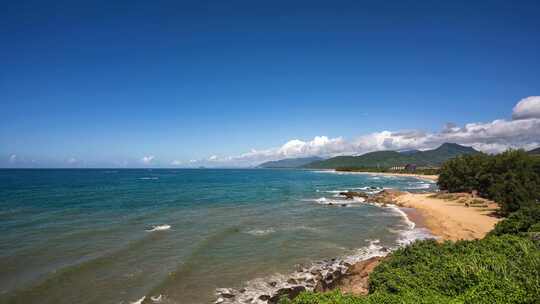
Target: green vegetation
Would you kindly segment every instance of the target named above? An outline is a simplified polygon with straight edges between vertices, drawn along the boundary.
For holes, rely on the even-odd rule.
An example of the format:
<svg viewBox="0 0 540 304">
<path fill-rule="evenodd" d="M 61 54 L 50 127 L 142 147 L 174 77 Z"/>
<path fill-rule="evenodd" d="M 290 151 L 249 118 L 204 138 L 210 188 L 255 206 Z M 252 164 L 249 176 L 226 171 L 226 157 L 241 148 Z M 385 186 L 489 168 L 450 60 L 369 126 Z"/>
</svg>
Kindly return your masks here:
<svg viewBox="0 0 540 304">
<path fill-rule="evenodd" d="M 465 154 L 477 154 L 479 152 L 470 147 L 465 147 L 457 144 L 445 143 L 436 149 L 424 151 L 407 151 L 403 153 L 395 151 L 380 151 L 368 153 L 360 156 L 340 156 L 321 161 L 314 162 L 306 165 L 305 168 L 326 169 L 356 169 L 377 168 L 377 170 L 386 169 L 395 166 L 403 166 L 407 164 L 414 164 L 418 166 L 438 166 L 449 159 Z"/>
<path fill-rule="evenodd" d="M 294 299 L 281 299 L 280 304 L 318 304 L 433 303 L 540 303 L 540 207 L 538 200 L 540 166 L 538 158 L 528 156 L 524 151 L 508 151 L 497 156 L 479 155 L 464 156 L 447 162 L 441 169 L 440 186 L 450 191 L 468 191 L 477 190 L 481 195 L 496 199 L 509 216 L 498 224 L 485 238 L 480 240 L 437 243 L 432 240 L 418 241 L 394 252 L 379 265 L 370 276 L 370 290 L 367 296 L 359 297 L 342 294 L 338 291 L 324 293 L 304 292 Z M 459 194 L 442 193 L 437 195 L 463 199 Z M 476 203 L 481 204 L 481 199 L 472 200 Z"/>
<path fill-rule="evenodd" d="M 540 232 L 540 206 L 536 205 L 537 206 L 523 208 L 509 215 L 505 220 L 498 223 L 495 227 L 489 234 L 490 235 L 516 234 L 531 233 L 536 233 Z"/>
<path fill-rule="evenodd" d="M 494 156 L 483 154 L 461 156 L 448 161 L 442 166 L 438 181 L 439 189 L 451 192 L 469 192 L 476 190 L 480 196 L 493 200 L 500 204 L 502 214 L 507 215 L 525 206 L 532 206 L 540 197 L 540 159 L 530 155 L 520 150 L 511 150 Z"/>
<path fill-rule="evenodd" d="M 391 257 L 380 264 L 370 276 L 370 294 L 364 297 L 345 296 L 338 291 L 327 293 L 303 293 L 292 301 L 282 300 L 281 303 L 306 304 L 352 304 L 385 303 L 535 303 L 540 297 L 540 247 L 528 238 L 511 235 L 490 236 L 478 241 L 466 241 L 438 243 L 432 240 L 416 242 L 393 253 Z"/>
<path fill-rule="evenodd" d="M 530 209 L 522 215 L 511 217 L 499 223 L 494 231 L 483 240 L 438 243 L 432 240 L 419 241 L 398 250 L 380 264 L 370 276 L 370 294 L 364 297 L 344 295 L 337 291 L 326 293 L 303 293 L 293 300 L 283 299 L 279 304 L 343 304 L 410 303 L 537 303 L 540 298 L 540 241 L 534 239 L 538 234 L 532 231 L 540 228 L 540 208 Z M 517 233 L 521 231 L 528 231 L 525 233 Z"/>
</svg>

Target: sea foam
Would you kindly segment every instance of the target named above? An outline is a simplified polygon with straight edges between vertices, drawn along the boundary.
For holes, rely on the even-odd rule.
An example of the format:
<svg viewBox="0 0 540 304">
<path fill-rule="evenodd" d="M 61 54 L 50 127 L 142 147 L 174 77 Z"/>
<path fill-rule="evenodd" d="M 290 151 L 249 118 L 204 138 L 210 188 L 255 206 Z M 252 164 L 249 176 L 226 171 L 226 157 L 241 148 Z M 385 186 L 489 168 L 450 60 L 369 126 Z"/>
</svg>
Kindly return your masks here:
<svg viewBox="0 0 540 304">
<path fill-rule="evenodd" d="M 166 224 L 162 225 L 158 225 L 154 226 L 150 229 L 149 229 L 145 231 L 150 232 L 161 231 L 168 230 L 172 227 L 170 225 Z"/>
</svg>

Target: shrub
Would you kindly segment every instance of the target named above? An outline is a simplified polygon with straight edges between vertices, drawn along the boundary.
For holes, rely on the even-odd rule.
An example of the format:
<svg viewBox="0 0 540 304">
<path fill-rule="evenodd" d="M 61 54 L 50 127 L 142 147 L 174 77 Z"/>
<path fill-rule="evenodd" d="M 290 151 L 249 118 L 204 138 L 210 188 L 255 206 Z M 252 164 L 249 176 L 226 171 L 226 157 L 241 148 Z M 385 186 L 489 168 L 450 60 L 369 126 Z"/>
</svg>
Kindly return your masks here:
<svg viewBox="0 0 540 304">
<path fill-rule="evenodd" d="M 489 234 L 490 235 L 516 234 L 524 232 L 540 232 L 539 227 L 540 229 L 540 206 L 537 205 L 535 206 L 523 208 L 518 211 L 511 214 L 504 220 L 498 223 L 495 227 Z"/>
</svg>

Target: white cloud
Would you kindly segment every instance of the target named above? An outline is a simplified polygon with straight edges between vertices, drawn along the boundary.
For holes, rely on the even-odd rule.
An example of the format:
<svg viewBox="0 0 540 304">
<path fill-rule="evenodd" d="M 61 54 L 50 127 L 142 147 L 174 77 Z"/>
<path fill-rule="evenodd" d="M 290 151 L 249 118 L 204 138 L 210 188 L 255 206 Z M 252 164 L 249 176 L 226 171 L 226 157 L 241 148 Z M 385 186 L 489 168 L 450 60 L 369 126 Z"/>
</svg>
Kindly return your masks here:
<svg viewBox="0 0 540 304">
<path fill-rule="evenodd" d="M 484 123 L 480 122 L 468 123 L 461 127 L 449 122 L 438 132 L 425 132 L 420 130 L 398 131 L 387 131 L 376 132 L 360 136 L 352 140 L 346 140 L 341 137 L 331 138 L 324 136 L 317 136 L 308 141 L 297 139 L 290 140 L 280 147 L 261 150 L 255 150 L 236 156 L 221 159 L 222 164 L 230 165 L 249 166 L 258 164 L 265 161 L 285 158 L 315 156 L 332 157 L 330 156 L 361 154 L 373 151 L 386 150 L 421 149 L 429 149 L 434 148 L 445 142 L 451 142 L 471 146 L 479 150 L 490 153 L 498 153 L 510 148 L 520 148 L 529 149 L 540 146 L 540 97 L 534 96 L 520 100 L 513 109 L 512 120 L 499 119 Z M 219 159 L 213 157 L 209 157 L 215 162 Z"/>
<path fill-rule="evenodd" d="M 211 161 L 217 161 L 218 160 L 218 156 L 217 155 L 213 155 L 209 157 L 208 160 Z"/>
<path fill-rule="evenodd" d="M 177 160 L 173 160 L 171 163 L 171 165 L 176 166 L 182 165 L 184 163 L 181 161 Z"/>
<path fill-rule="evenodd" d="M 155 158 L 155 156 L 151 155 L 147 156 L 144 156 L 141 160 L 142 163 L 146 164 L 150 164 Z"/>
<path fill-rule="evenodd" d="M 17 155 L 15 154 L 11 154 L 9 157 L 9 161 L 10 163 L 14 163 L 17 162 Z"/>
<path fill-rule="evenodd" d="M 540 96 L 530 96 L 519 101 L 513 109 L 512 117 L 516 120 L 519 119 L 540 118 Z"/>
<path fill-rule="evenodd" d="M 74 164 L 78 162 L 78 160 L 76 158 L 72 157 L 70 158 L 69 158 L 65 161 L 69 164 Z"/>
</svg>

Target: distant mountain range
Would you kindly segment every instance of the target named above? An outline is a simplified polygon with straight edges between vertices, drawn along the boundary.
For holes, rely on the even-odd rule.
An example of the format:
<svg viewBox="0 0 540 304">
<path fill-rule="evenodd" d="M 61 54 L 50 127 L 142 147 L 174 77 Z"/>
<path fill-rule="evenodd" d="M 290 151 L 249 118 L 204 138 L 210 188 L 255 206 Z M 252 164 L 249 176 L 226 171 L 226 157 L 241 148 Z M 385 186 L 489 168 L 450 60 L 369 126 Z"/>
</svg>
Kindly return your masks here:
<svg viewBox="0 0 540 304">
<path fill-rule="evenodd" d="M 299 168 L 304 166 L 310 163 L 316 162 L 324 160 L 323 158 L 317 157 L 306 157 L 304 158 L 292 158 L 279 160 L 275 161 L 271 161 L 265 162 L 257 166 L 259 168 Z"/>
<path fill-rule="evenodd" d="M 539 155 L 540 153 L 540 147 L 536 148 L 527 152 L 528 154 L 532 154 Z"/>
<path fill-rule="evenodd" d="M 394 151 L 380 151 L 367 153 L 360 156 L 340 156 L 320 161 L 316 161 L 303 166 L 304 168 L 323 169 L 356 168 L 372 168 L 377 167 L 386 168 L 394 166 L 403 166 L 407 164 L 414 164 L 418 166 L 438 166 L 447 160 L 463 154 L 470 154 L 481 153 L 471 147 L 467 147 L 452 143 L 445 143 L 433 150 L 420 151 L 416 150 L 412 150 L 400 152 Z"/>
</svg>

